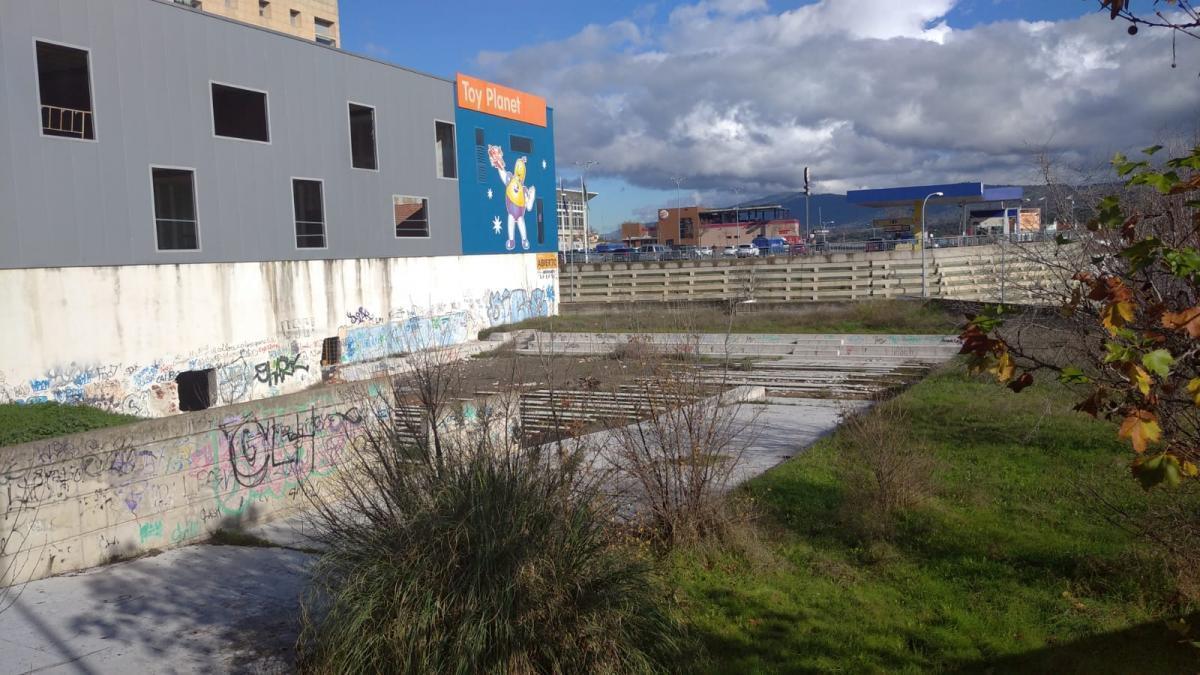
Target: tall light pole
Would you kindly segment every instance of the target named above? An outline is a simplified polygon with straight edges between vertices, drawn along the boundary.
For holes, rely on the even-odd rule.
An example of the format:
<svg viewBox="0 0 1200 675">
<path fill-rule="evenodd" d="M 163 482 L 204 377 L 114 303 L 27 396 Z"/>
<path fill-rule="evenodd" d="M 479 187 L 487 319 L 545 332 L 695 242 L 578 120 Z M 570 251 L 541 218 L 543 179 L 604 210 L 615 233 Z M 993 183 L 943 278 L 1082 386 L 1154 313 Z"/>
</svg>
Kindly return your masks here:
<svg viewBox="0 0 1200 675">
<path fill-rule="evenodd" d="M 681 210 L 682 208 L 680 194 L 680 187 L 687 177 L 681 176 L 674 176 L 669 179 L 675 183 L 676 209 L 676 222 L 679 239 L 682 239 L 682 217 Z M 661 233 L 656 233 L 657 237 L 661 237 Z"/>
<path fill-rule="evenodd" d="M 740 247 L 742 230 L 740 223 L 740 206 L 744 192 L 744 187 L 736 186 L 732 188 L 736 197 L 736 201 L 734 207 L 734 219 L 737 241 L 737 243 Z"/>
<path fill-rule="evenodd" d="M 930 194 L 925 197 L 922 203 L 921 216 L 921 274 L 922 298 L 927 298 L 928 293 L 927 289 L 926 266 L 926 256 L 925 251 L 928 238 L 926 230 L 926 209 L 928 200 L 932 197 L 941 197 L 945 194 L 939 191 Z"/>
<path fill-rule="evenodd" d="M 590 262 L 590 235 L 588 219 L 588 201 L 586 189 L 585 175 L 588 168 L 597 164 L 598 160 L 575 161 L 576 166 L 580 167 L 580 175 L 582 216 L 584 232 L 585 259 L 585 263 Z"/>
</svg>

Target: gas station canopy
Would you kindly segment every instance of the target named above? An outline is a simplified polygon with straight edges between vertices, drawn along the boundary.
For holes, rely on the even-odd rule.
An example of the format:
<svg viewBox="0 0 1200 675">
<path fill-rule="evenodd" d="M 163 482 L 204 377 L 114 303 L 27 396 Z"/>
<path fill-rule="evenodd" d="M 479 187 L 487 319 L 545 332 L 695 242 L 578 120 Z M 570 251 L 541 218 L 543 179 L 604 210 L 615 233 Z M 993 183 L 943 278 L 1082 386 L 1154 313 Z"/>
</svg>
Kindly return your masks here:
<svg viewBox="0 0 1200 675">
<path fill-rule="evenodd" d="M 852 190 L 847 193 L 847 201 L 851 204 L 875 208 L 909 206 L 920 202 L 933 193 L 942 192 L 944 196 L 928 198 L 930 204 L 950 204 L 959 205 L 968 203 L 987 202 L 1020 201 L 1023 197 L 1023 189 L 1019 187 L 987 187 L 982 183 L 968 182 L 966 183 L 942 184 L 861 190 Z"/>
</svg>

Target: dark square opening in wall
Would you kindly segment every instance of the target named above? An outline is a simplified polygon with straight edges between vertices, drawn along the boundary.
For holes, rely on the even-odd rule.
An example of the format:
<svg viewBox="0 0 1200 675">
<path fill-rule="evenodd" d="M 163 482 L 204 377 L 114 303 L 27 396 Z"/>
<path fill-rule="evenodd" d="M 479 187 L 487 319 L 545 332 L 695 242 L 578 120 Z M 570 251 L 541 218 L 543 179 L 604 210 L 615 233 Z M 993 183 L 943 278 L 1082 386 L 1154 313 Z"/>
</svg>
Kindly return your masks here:
<svg viewBox="0 0 1200 675">
<path fill-rule="evenodd" d="M 186 371 L 179 373 L 176 378 L 180 411 L 195 411 L 208 409 L 212 404 L 212 393 L 215 387 L 215 369 L 205 369 L 204 370 Z"/>
<path fill-rule="evenodd" d="M 322 347 L 321 366 L 337 365 L 340 361 L 340 341 L 338 337 L 329 337 L 322 340 Z"/>
</svg>

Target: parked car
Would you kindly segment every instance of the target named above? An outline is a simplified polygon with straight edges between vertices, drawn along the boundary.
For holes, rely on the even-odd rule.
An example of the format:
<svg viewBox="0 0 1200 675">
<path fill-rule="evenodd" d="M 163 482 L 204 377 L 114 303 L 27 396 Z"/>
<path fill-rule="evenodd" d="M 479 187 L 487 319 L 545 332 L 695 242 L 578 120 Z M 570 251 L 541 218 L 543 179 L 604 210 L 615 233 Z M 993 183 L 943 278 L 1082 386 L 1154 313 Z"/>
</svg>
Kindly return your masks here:
<svg viewBox="0 0 1200 675">
<path fill-rule="evenodd" d="M 756 238 L 752 241 L 752 245 L 756 246 L 760 251 L 760 255 L 769 255 L 782 254 L 786 255 L 788 250 L 788 243 L 783 237 L 769 237 L 761 236 Z"/>
<path fill-rule="evenodd" d="M 626 246 L 622 246 L 611 250 L 607 252 L 613 261 L 633 261 L 637 252 L 635 249 Z"/>
<path fill-rule="evenodd" d="M 725 256 L 733 257 L 738 255 L 738 248 L 735 246 L 729 245 L 722 248 L 722 255 Z"/>
<path fill-rule="evenodd" d="M 709 257 L 713 257 L 714 253 L 714 248 L 710 246 L 700 246 L 696 248 L 696 252 L 697 256 L 702 258 Z"/>
<path fill-rule="evenodd" d="M 760 249 L 752 243 L 750 244 L 740 244 L 737 248 L 735 253 L 737 257 L 756 257 L 760 255 Z"/>
<path fill-rule="evenodd" d="M 615 243 L 598 243 L 593 251 L 596 253 L 610 253 L 622 248 L 626 248 L 624 245 Z"/>
<path fill-rule="evenodd" d="M 667 246 L 659 244 L 645 244 L 637 249 L 639 259 L 648 260 L 660 260 L 667 256 L 671 253 L 671 249 Z"/>
</svg>

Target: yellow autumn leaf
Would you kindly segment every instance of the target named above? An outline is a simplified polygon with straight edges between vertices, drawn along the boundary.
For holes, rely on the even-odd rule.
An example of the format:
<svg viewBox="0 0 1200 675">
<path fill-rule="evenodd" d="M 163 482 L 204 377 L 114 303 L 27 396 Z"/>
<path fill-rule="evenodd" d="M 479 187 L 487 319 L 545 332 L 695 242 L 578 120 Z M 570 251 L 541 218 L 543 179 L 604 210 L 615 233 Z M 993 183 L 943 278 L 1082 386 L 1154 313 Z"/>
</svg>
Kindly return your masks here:
<svg viewBox="0 0 1200 675">
<path fill-rule="evenodd" d="M 1118 330 L 1126 325 L 1134 319 L 1134 306 L 1131 302 L 1123 301 L 1115 301 L 1104 305 L 1101 309 L 1101 318 L 1103 326 L 1112 334 L 1116 334 Z"/>
<path fill-rule="evenodd" d="M 1182 470 L 1185 475 L 1189 477 L 1195 477 L 1200 474 L 1200 470 L 1192 461 L 1182 461 Z"/>
<path fill-rule="evenodd" d="M 1119 438 L 1130 440 L 1134 450 L 1138 453 L 1144 453 L 1150 443 L 1156 443 L 1161 440 L 1162 432 L 1154 413 L 1143 410 L 1138 410 L 1126 417 L 1119 430 Z"/>
<path fill-rule="evenodd" d="M 988 370 L 994 374 L 1000 382 L 1005 383 L 1010 382 L 1015 374 L 1015 365 L 1006 349 L 1000 353 L 995 362 Z"/>
<path fill-rule="evenodd" d="M 1187 392 L 1192 396 L 1193 403 L 1198 406 L 1200 406 L 1200 377 L 1194 378 L 1189 381 L 1186 387 Z"/>
<path fill-rule="evenodd" d="M 1152 381 L 1148 372 L 1140 366 L 1132 364 L 1130 366 L 1130 373 L 1131 379 L 1143 396 L 1149 396 Z"/>
</svg>

